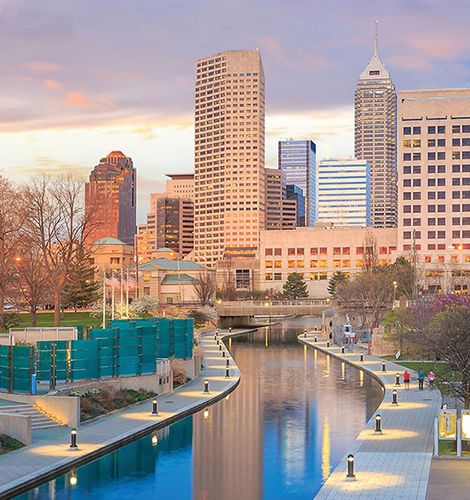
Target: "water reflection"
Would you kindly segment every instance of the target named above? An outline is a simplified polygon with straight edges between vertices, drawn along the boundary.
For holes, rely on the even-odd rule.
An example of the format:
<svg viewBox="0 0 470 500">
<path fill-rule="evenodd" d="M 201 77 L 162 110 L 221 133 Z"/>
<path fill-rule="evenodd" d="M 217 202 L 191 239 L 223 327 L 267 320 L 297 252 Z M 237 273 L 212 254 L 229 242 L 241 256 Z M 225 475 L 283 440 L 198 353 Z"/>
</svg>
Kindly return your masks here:
<svg viewBox="0 0 470 500">
<path fill-rule="evenodd" d="M 152 434 L 77 470 L 77 485 L 70 486 L 70 473 L 19 498 L 36 499 L 74 499 L 97 498 L 110 499 L 143 498 L 203 500 L 311 499 L 350 446 L 380 401 L 383 393 L 377 383 L 350 366 L 332 359 L 298 343 L 296 337 L 307 325 L 304 320 L 260 330 L 256 333 L 230 339 L 231 351 L 242 372 L 242 380 L 238 389 L 228 398 L 208 408 L 206 419 L 201 412 L 157 433 L 158 443 L 152 447 Z"/>
</svg>

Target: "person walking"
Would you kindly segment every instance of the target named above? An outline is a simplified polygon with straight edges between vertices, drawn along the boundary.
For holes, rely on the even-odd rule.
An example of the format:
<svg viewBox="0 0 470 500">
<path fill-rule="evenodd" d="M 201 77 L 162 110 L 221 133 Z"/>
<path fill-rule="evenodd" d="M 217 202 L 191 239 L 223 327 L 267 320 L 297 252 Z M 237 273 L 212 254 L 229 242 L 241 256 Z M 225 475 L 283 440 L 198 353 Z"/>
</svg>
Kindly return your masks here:
<svg viewBox="0 0 470 500">
<path fill-rule="evenodd" d="M 410 380 L 410 373 L 407 371 L 405 371 L 403 377 L 404 382 L 405 390 L 409 390 Z"/>
<path fill-rule="evenodd" d="M 428 374 L 428 380 L 429 388 L 433 388 L 434 381 L 435 379 L 435 375 L 433 371 L 431 369 Z"/>
<path fill-rule="evenodd" d="M 421 368 L 417 375 L 418 375 L 419 390 L 423 390 L 424 380 L 425 375 L 423 370 Z"/>
</svg>

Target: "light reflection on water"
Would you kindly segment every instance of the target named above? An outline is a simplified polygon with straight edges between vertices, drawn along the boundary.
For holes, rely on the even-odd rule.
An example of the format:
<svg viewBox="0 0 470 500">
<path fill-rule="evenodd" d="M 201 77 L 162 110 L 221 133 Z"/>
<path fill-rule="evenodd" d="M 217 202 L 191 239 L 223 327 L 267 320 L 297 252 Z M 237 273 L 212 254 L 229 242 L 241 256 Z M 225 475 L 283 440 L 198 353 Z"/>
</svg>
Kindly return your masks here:
<svg viewBox="0 0 470 500">
<path fill-rule="evenodd" d="M 150 435 L 77 470 L 77 485 L 69 486 L 70 475 L 65 475 L 18 498 L 25 499 L 124 499 L 131 498 L 212 500 L 311 499 L 347 450 L 383 397 L 377 383 L 354 368 L 299 344 L 296 338 L 309 323 L 304 319 L 285 322 L 283 326 L 261 329 L 256 333 L 230 339 L 232 354 L 242 373 L 242 383 L 230 397 L 209 408 L 207 419 L 201 412 L 158 432 L 158 446 L 152 446 Z"/>
</svg>

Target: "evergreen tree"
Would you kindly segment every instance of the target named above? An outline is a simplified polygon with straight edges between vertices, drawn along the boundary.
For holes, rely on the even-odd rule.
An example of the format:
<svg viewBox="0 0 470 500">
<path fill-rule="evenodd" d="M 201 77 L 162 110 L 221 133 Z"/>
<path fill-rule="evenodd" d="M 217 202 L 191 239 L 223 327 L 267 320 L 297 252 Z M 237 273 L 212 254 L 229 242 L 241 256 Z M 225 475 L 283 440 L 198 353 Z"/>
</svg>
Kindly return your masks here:
<svg viewBox="0 0 470 500">
<path fill-rule="evenodd" d="M 338 271 L 333 274 L 328 283 L 327 291 L 332 297 L 336 298 L 336 293 L 338 285 L 348 278 L 348 276 L 344 273 L 342 271 Z"/>
<path fill-rule="evenodd" d="M 296 272 L 289 275 L 286 281 L 283 286 L 283 293 L 285 298 L 289 300 L 295 300 L 299 298 L 308 298 L 307 284 L 304 279 L 299 273 Z"/>
<path fill-rule="evenodd" d="M 94 279 L 95 270 L 94 266 L 90 264 L 88 254 L 83 251 L 78 251 L 72 265 L 69 269 L 65 286 L 64 287 L 64 296 L 65 302 L 72 305 L 75 313 L 79 307 L 84 307 L 90 304 L 99 298 L 98 292 L 100 285 Z"/>
</svg>

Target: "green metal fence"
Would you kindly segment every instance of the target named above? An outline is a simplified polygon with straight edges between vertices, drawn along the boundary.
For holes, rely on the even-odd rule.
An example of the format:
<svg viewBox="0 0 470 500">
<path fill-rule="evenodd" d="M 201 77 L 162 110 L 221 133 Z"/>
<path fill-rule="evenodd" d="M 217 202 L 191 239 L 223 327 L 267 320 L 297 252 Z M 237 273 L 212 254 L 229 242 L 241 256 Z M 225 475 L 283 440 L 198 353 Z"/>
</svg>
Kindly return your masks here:
<svg viewBox="0 0 470 500">
<path fill-rule="evenodd" d="M 190 358 L 193 354 L 193 321 L 189 319 L 177 319 L 173 320 L 161 319 L 112 321 L 109 329 L 80 330 L 80 340 L 64 341 L 38 341 L 35 348 L 26 346 L 0 346 L 0 390 L 27 392 L 31 391 L 31 374 L 36 373 L 38 382 L 48 384 L 53 388 L 60 382 L 107 377 L 134 376 L 156 372 L 156 358 Z"/>
</svg>

